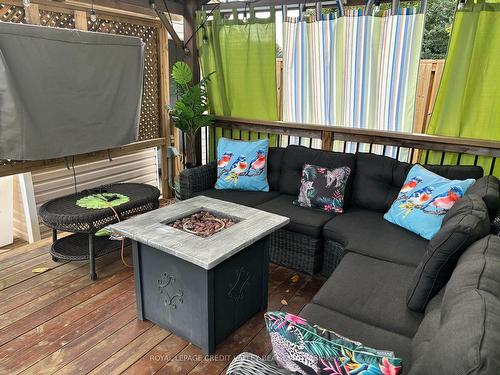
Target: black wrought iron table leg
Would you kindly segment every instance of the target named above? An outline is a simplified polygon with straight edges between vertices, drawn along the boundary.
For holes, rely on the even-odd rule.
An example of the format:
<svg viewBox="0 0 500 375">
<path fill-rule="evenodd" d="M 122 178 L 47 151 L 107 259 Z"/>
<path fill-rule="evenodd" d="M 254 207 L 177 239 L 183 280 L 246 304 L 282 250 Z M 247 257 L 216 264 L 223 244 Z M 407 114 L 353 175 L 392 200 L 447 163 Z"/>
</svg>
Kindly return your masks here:
<svg viewBox="0 0 500 375">
<path fill-rule="evenodd" d="M 52 229 L 52 243 L 54 244 L 57 240 L 57 229 Z M 56 262 L 60 260 L 59 259 L 53 255 L 52 256 L 52 260 Z"/>
<path fill-rule="evenodd" d="M 90 278 L 91 280 L 95 280 L 97 279 L 97 275 L 95 269 L 95 251 L 94 234 L 89 234 L 89 254 L 90 274 Z"/>
</svg>

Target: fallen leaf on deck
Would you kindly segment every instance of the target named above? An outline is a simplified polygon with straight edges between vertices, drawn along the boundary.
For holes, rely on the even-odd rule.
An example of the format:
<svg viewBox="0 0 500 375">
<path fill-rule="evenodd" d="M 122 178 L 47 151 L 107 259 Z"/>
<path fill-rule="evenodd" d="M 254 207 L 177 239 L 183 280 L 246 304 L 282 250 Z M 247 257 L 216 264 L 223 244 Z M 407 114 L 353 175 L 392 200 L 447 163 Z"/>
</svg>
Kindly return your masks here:
<svg viewBox="0 0 500 375">
<path fill-rule="evenodd" d="M 294 283 L 298 282 L 300 280 L 300 276 L 297 274 L 296 274 L 291 277 L 291 281 Z"/>
<path fill-rule="evenodd" d="M 283 299 L 282 301 L 281 299 L 281 304 L 284 305 L 288 305 L 288 302 L 287 301 Z"/>
<path fill-rule="evenodd" d="M 32 273 L 43 273 L 51 269 L 47 267 L 39 267 L 41 268 L 36 268 L 32 270 Z"/>
</svg>

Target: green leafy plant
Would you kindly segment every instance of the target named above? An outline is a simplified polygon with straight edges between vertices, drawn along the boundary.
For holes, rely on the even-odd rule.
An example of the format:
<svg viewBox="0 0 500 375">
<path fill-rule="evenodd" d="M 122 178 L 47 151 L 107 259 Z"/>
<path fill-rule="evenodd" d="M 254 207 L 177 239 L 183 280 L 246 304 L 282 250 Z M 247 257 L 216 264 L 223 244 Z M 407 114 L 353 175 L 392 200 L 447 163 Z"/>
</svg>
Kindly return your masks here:
<svg viewBox="0 0 500 375">
<path fill-rule="evenodd" d="M 168 109 L 174 125 L 186 134 L 186 165 L 197 166 L 195 138 L 197 133 L 202 127 L 207 126 L 214 121 L 214 117 L 208 113 L 207 83 L 212 73 L 202 79 L 199 83 L 193 84 L 193 76 L 191 68 L 185 62 L 179 61 L 174 64 L 172 71 L 172 76 L 175 87 L 176 93 L 178 99 L 174 105 L 169 105 Z"/>
</svg>

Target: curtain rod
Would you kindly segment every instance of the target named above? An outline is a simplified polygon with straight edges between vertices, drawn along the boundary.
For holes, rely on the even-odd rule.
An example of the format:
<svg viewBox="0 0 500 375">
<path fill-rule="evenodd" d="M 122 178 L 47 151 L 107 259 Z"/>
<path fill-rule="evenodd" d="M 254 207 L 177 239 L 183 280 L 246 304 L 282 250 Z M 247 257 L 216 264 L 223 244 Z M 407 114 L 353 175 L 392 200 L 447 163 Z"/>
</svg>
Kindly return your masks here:
<svg viewBox="0 0 500 375">
<path fill-rule="evenodd" d="M 322 8 L 324 5 L 333 6 L 337 6 L 337 1 L 312 1 L 286 0 L 259 0 L 257 1 L 249 2 L 241 1 L 237 2 L 204 4 L 200 9 L 211 10 L 214 6 L 219 5 L 220 12 L 231 11 L 234 7 L 238 10 L 244 11 L 246 3 L 248 10 L 248 5 L 253 5 L 254 10 L 267 10 L 272 6 L 278 8 L 286 6 L 290 9 L 296 9 L 301 7 L 305 4 L 307 8 L 313 8 L 321 4 Z M 346 6 L 361 6 L 366 5 L 366 0 L 348 0 L 342 2 Z M 391 3 L 391 0 L 380 0 L 380 3 Z M 415 0 L 399 0 L 402 2 L 410 2 Z"/>
<path fill-rule="evenodd" d="M 273 6 L 279 8 L 286 6 L 290 9 L 296 9 L 305 6 L 309 8 L 313 8 L 320 4 L 323 6 L 326 5 L 336 6 L 337 2 L 336 0 L 312 2 L 296 2 L 290 3 L 286 1 L 280 0 L 264 0 L 260 1 L 250 2 L 245 2 L 213 3 L 202 5 L 202 9 L 209 10 L 213 8 L 218 5 L 221 12 L 228 11 L 232 11 L 232 9 L 242 10 L 247 9 L 251 6 L 256 10 L 267 10 Z"/>
<path fill-rule="evenodd" d="M 231 13 L 235 9 L 240 12 L 248 11 L 250 5 L 256 11 L 269 11 L 270 7 L 274 7 L 277 9 L 282 9 L 285 7 L 288 9 L 301 9 L 305 6 L 307 8 L 316 9 L 319 3 L 322 8 L 326 6 L 331 7 L 337 7 L 337 1 L 323 1 L 325 2 L 311 3 L 312 2 L 306 3 L 282 4 L 270 5 L 252 6 L 251 2 L 246 8 L 244 4 L 226 3 L 224 4 L 233 4 L 233 7 L 219 7 L 219 11 L 222 13 Z M 208 11 L 214 8 L 213 4 L 210 4 L 202 6 L 202 10 Z"/>
</svg>

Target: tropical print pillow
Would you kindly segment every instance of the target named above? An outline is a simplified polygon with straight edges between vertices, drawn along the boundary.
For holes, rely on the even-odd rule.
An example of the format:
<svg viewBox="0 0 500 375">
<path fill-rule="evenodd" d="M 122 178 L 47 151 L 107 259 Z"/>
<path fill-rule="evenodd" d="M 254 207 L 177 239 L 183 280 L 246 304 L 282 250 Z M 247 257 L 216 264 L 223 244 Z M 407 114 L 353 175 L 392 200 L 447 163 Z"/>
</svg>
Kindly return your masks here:
<svg viewBox="0 0 500 375">
<path fill-rule="evenodd" d="M 390 209 L 384 216 L 385 219 L 392 223 L 418 234 L 424 238 L 431 240 L 440 229 L 445 215 L 448 211 L 464 194 L 467 190 L 475 181 L 474 179 L 460 180 L 449 180 L 428 170 L 420 165 L 415 165 L 410 170 L 397 198 L 393 203 Z"/>
<path fill-rule="evenodd" d="M 398 375 L 402 370 L 402 360 L 394 357 L 394 352 L 380 351 L 363 346 L 361 343 L 350 340 L 332 331 L 326 330 L 316 325 L 311 324 L 301 317 L 280 311 L 266 313 L 265 318 L 267 329 L 270 335 L 274 358 L 278 365 L 297 374 L 342 375 Z"/>
<path fill-rule="evenodd" d="M 251 191 L 269 191 L 269 187 L 267 179 L 267 161 L 269 141 L 268 139 L 253 141 L 242 141 L 220 138 L 217 147 L 217 170 L 218 176 L 215 187 L 217 189 L 231 189 Z"/>
<path fill-rule="evenodd" d="M 298 199 L 293 202 L 296 205 L 303 207 L 318 208 L 328 212 L 343 213 L 344 196 L 347 181 L 351 172 L 350 167 L 343 167 L 335 169 L 330 169 L 309 164 L 305 164 L 302 172 L 301 185 Z"/>
</svg>

